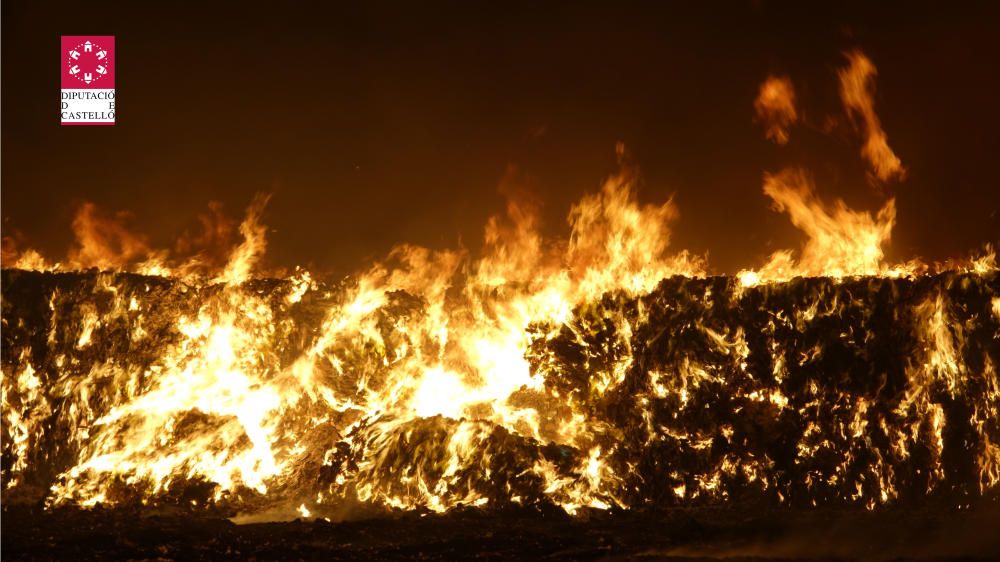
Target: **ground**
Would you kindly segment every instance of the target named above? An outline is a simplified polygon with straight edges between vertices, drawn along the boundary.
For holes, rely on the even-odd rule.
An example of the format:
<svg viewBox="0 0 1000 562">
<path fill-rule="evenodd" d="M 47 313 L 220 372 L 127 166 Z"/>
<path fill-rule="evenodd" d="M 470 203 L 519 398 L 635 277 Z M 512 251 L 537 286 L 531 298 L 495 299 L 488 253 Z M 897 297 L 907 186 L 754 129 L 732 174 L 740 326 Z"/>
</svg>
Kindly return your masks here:
<svg viewBox="0 0 1000 562">
<path fill-rule="evenodd" d="M 895 508 L 874 512 L 839 509 L 771 509 L 743 510 L 708 508 L 590 514 L 574 519 L 555 509 L 537 508 L 487 512 L 469 509 L 442 514 L 403 513 L 372 519 L 331 523 L 319 519 L 237 525 L 226 519 L 191 515 L 99 509 L 90 510 L 5 507 L 2 516 L 2 553 L 4 560 L 116 560 L 120 559 L 185 560 L 244 559 L 269 560 L 375 560 L 538 559 L 561 560 L 642 558 L 652 560 L 725 559 L 997 559 L 1000 555 L 1000 506 L 994 504 L 968 509 Z"/>
</svg>

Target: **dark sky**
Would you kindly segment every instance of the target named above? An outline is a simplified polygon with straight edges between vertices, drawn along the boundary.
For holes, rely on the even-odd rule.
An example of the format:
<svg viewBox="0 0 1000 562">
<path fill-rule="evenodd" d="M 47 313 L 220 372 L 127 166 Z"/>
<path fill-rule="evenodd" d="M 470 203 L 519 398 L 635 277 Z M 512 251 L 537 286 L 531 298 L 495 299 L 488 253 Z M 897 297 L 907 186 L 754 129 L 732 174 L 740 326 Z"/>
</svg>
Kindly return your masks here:
<svg viewBox="0 0 1000 562">
<path fill-rule="evenodd" d="M 1000 19 L 996 3 L 794 2 L 656 3 L 500 2 L 273 2 L 259 8 L 237 3 L 76 2 L 64 4 L 10 0 L 2 4 L 2 215 L 5 234 L 17 229 L 47 255 L 62 256 L 70 243 L 72 210 L 83 200 L 134 213 L 136 225 L 163 246 L 192 223 L 210 199 L 222 201 L 231 214 L 239 214 L 258 190 L 274 193 L 264 221 L 272 228 L 269 258 L 273 265 L 307 264 L 346 273 L 403 241 L 438 247 L 479 244 L 484 220 L 504 207 L 496 188 L 512 164 L 543 203 L 547 229 L 561 232 L 569 205 L 615 170 L 615 141 L 624 141 L 643 174 L 640 199 L 656 203 L 673 194 L 681 212 L 673 246 L 708 253 L 717 272 L 757 265 L 775 248 L 797 247 L 802 238 L 761 192 L 762 173 L 797 164 L 812 169 L 824 198 L 842 197 L 852 206 L 876 210 L 884 197 L 866 182 L 857 137 L 842 127 L 827 135 L 820 130 L 829 116 L 841 117 L 836 75 L 846 49 L 861 48 L 878 67 L 876 108 L 891 145 L 910 173 L 906 182 L 890 186 L 899 210 L 889 257 L 942 259 L 1000 240 Z M 61 127 L 57 120 L 59 35 L 116 34 L 118 123 L 116 127 Z M 752 120 L 756 88 L 770 72 L 790 75 L 809 125 L 793 129 L 789 147 L 768 144 Z"/>
</svg>

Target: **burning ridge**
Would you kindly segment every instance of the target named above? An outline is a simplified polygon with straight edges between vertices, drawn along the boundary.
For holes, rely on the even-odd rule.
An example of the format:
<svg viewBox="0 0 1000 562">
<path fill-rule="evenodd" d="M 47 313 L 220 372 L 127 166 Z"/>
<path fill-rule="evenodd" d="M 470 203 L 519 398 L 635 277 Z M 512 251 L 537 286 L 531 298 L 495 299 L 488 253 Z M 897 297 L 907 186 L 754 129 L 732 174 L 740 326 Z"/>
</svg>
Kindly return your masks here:
<svg viewBox="0 0 1000 562">
<path fill-rule="evenodd" d="M 3 270 L 3 499 L 83 504 L 191 504 L 231 512 L 289 503 L 307 512 L 334 513 L 350 503 L 442 510 L 458 505 L 555 504 L 567 509 L 721 504 L 745 501 L 795 505 L 875 505 L 940 500 L 957 505 L 995 494 L 1000 476 L 1000 385 L 995 367 L 1000 359 L 1000 278 L 997 273 L 945 273 L 908 278 L 811 278 L 745 287 L 732 277 L 670 277 L 646 294 L 609 293 L 575 308 L 564 323 L 529 325 L 526 359 L 537 380 L 512 391 L 500 409 L 486 400 L 451 416 L 377 404 L 374 395 L 408 401 L 393 374 L 415 351 L 435 344 L 407 325 L 431 313 L 426 300 L 399 290 L 361 316 L 371 330 L 317 346 L 330 330 L 328 310 L 347 303 L 348 284 L 270 280 L 199 286 L 168 278 L 122 273 L 51 273 Z M 217 318 L 236 313 L 233 326 L 259 338 L 231 358 L 191 321 L 209 311 Z M 191 372 L 202 363 L 184 364 L 192 354 L 215 365 L 204 388 L 162 388 L 164 371 Z M 307 380 L 294 376 L 302 357 L 327 346 Z M 190 345 L 201 336 L 208 351 Z M 447 395 L 449 380 L 433 390 Z"/>
<path fill-rule="evenodd" d="M 776 250 L 762 266 L 729 277 L 709 276 L 707 258 L 670 248 L 671 224 L 680 214 L 673 201 L 643 205 L 636 196 L 638 173 L 619 144 L 619 171 L 569 209 L 567 238 L 543 238 L 536 202 L 511 187 L 505 215 L 487 221 L 481 253 L 399 245 L 384 259 L 340 282 L 319 281 L 305 270 L 268 275 L 260 264 L 268 241 L 261 218 L 268 197 L 256 197 L 238 227 L 214 203 L 200 219 L 201 231 L 182 235 L 173 249 L 157 249 L 127 225 L 127 212 L 109 215 L 86 203 L 73 221 L 74 243 L 64 260 L 51 261 L 13 236 L 2 239 L 2 499 L 58 505 L 166 505 L 247 514 L 287 512 L 340 518 L 359 508 L 447 511 L 459 506 L 555 505 L 567 512 L 673 506 L 755 504 L 883 506 L 935 501 L 958 507 L 996 496 L 1000 477 L 1000 273 L 989 245 L 979 258 L 936 264 L 887 262 L 885 251 L 896 219 L 895 199 L 889 196 L 875 213 L 825 201 L 808 170 L 792 166 L 764 176 L 763 193 L 806 236 L 800 250 Z M 874 64 L 855 50 L 839 73 L 841 101 L 876 186 L 907 177 L 874 110 Z M 771 77 L 762 86 L 754 109 L 767 137 L 782 145 L 805 115 L 790 77 Z"/>
</svg>

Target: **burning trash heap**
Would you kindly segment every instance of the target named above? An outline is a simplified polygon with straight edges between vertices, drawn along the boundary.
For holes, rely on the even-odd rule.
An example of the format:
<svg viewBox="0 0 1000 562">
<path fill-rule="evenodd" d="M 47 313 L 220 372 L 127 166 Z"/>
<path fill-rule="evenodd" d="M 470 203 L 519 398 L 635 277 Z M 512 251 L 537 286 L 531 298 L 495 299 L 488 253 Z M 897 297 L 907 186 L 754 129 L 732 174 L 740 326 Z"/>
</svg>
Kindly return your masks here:
<svg viewBox="0 0 1000 562">
<path fill-rule="evenodd" d="M 56 502 L 196 502 L 243 508 L 272 496 L 317 508 L 349 497 L 403 508 L 553 502 L 567 509 L 703 504 L 740 500 L 873 506 L 938 496 L 960 503 L 995 490 L 1000 472 L 1000 392 L 995 366 L 1000 359 L 997 273 L 950 273 L 906 279 L 867 277 L 841 281 L 811 278 L 744 289 L 733 278 L 669 278 L 641 297 L 612 292 L 576 308 L 564 323 L 536 323 L 526 329 L 528 380 L 501 400 L 461 401 L 477 391 L 445 371 L 408 376 L 415 356 L 450 347 L 414 327 L 430 315 L 427 301 L 405 292 L 391 292 L 364 314 L 361 325 L 321 345 L 313 335 L 330 329 L 327 310 L 357 304 L 343 301 L 344 289 L 315 285 L 300 295 L 292 280 L 260 280 L 230 288 L 127 273 L 51 273 L 4 271 L 4 493 Z"/>
<path fill-rule="evenodd" d="M 887 263 L 882 252 L 896 218 L 892 198 L 875 214 L 823 203 L 806 172 L 796 168 L 765 176 L 764 192 L 807 237 L 800 251 L 777 251 L 764 266 L 732 276 L 710 276 L 705 258 L 668 249 L 674 204 L 642 205 L 634 198 L 635 172 L 623 159 L 622 170 L 571 208 L 566 240 L 544 240 L 532 205 L 511 199 L 505 216 L 488 221 L 482 254 L 401 246 L 371 268 L 342 280 L 318 279 L 303 269 L 264 276 L 258 263 L 266 245 L 259 198 L 239 228 L 242 241 L 215 267 L 204 253 L 183 261 L 149 248 L 144 239 L 85 205 L 73 225 L 78 240 L 65 263 L 50 263 L 35 251 L 6 252 L 2 277 L 2 485 L 4 502 L 42 502 L 47 506 L 176 506 L 228 515 L 288 508 L 304 515 L 335 517 L 353 508 L 445 511 L 463 505 L 495 510 L 512 505 L 555 505 L 567 512 L 705 505 L 879 506 L 939 501 L 954 507 L 997 496 L 1000 466 L 1000 276 L 990 249 L 981 258 L 935 266 Z M 861 151 L 879 182 L 906 176 L 877 121 L 868 92 L 875 67 L 856 51 L 840 75 L 845 108 L 866 140 Z M 797 118 L 790 80 L 772 77 L 755 105 L 769 137 L 783 144 Z"/>
</svg>

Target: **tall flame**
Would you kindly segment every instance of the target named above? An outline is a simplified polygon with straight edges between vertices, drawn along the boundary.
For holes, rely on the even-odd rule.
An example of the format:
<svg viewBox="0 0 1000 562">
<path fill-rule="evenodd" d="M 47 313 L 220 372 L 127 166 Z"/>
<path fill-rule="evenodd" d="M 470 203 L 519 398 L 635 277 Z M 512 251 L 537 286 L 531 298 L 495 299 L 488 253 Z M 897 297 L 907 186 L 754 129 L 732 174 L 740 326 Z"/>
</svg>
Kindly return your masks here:
<svg viewBox="0 0 1000 562">
<path fill-rule="evenodd" d="M 874 109 L 874 81 L 877 71 L 871 60 L 860 51 L 854 50 L 845 54 L 849 65 L 838 71 L 840 82 L 840 96 L 845 109 L 857 128 L 863 132 L 865 139 L 861 153 L 871 166 L 876 177 L 883 181 L 906 179 L 906 171 L 901 162 L 889 146 L 887 136 Z"/>
</svg>

